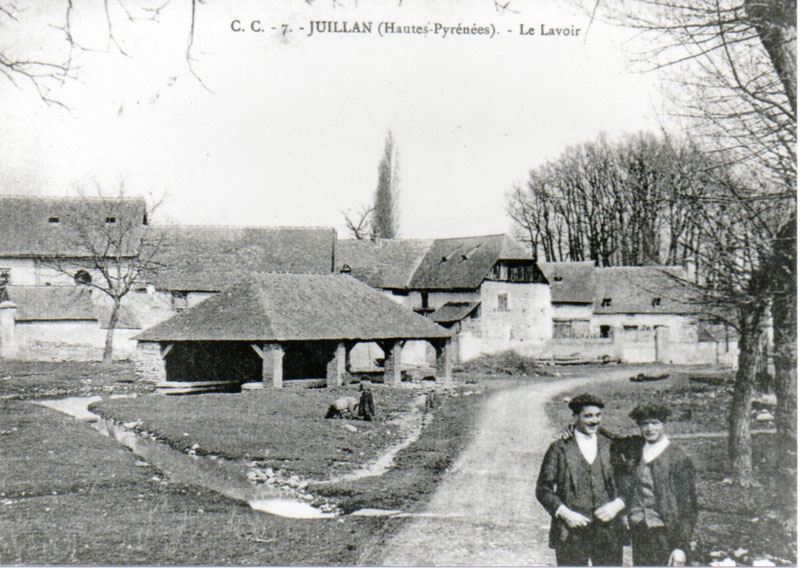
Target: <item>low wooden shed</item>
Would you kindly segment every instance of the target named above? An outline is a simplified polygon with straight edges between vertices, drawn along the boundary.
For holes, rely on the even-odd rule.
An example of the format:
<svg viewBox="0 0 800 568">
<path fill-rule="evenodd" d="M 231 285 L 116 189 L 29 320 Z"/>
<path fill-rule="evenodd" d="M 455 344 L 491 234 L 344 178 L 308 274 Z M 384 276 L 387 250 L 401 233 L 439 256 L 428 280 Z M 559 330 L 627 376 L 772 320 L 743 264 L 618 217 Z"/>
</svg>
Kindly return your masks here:
<svg viewBox="0 0 800 568">
<path fill-rule="evenodd" d="M 427 340 L 434 346 L 436 354 L 436 375 L 439 380 L 450 381 L 452 372 L 451 333 L 433 322 L 394 302 L 379 292 L 347 275 L 289 274 L 253 274 L 222 292 L 139 334 L 137 352 L 140 368 L 156 380 L 187 381 L 231 380 L 245 382 L 260 380 L 280 389 L 286 379 L 325 378 L 328 386 L 340 386 L 347 372 L 348 353 L 359 342 L 375 342 L 385 351 L 384 380 L 386 384 L 398 384 L 401 379 L 400 356 L 403 343 L 408 340 Z"/>
</svg>

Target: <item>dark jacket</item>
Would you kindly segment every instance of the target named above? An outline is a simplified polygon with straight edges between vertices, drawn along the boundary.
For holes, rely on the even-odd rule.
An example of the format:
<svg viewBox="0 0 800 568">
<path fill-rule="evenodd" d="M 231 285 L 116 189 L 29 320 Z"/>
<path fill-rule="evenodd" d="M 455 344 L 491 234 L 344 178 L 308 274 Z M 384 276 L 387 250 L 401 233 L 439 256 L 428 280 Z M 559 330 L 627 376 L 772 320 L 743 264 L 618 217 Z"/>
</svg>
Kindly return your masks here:
<svg viewBox="0 0 800 568">
<path fill-rule="evenodd" d="M 574 437 L 567 440 L 557 440 L 551 444 L 543 459 L 536 485 L 536 497 L 552 518 L 549 536 L 549 547 L 555 548 L 566 540 L 569 534 L 569 530 L 565 522 L 555 517 L 556 510 L 563 504 L 567 507 L 585 514 L 586 507 L 584 494 L 585 488 L 576 487 L 575 473 L 584 461 Z M 600 461 L 605 488 L 612 501 L 618 496 L 614 473 L 611 463 L 610 441 L 602 436 L 598 436 L 598 451 L 596 459 Z M 617 538 L 622 527 L 620 520 L 621 514 L 606 526 Z M 596 518 L 592 523 L 601 523 Z"/>
<path fill-rule="evenodd" d="M 688 553 L 698 512 L 695 483 L 695 470 L 691 460 L 675 443 L 671 443 L 651 464 L 656 502 L 655 506 L 665 525 L 669 546 L 674 549 L 679 548 Z M 613 444 L 612 450 L 619 490 L 627 506 L 632 502 L 637 482 L 636 470 L 642 458 L 642 449 L 645 443 L 640 435 L 617 439 Z"/>
</svg>

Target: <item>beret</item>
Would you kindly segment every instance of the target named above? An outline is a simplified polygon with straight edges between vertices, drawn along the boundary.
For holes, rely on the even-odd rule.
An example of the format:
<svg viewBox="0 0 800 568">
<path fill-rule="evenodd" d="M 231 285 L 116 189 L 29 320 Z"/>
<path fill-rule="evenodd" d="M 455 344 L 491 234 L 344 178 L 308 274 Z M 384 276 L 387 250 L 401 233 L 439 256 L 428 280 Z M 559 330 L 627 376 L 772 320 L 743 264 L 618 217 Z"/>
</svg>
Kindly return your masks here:
<svg viewBox="0 0 800 568">
<path fill-rule="evenodd" d="M 569 408 L 575 413 L 579 413 L 584 406 L 596 406 L 600 408 L 604 408 L 604 403 L 600 398 L 588 393 L 582 393 L 572 398 L 568 404 Z"/>
<path fill-rule="evenodd" d="M 629 415 L 629 417 L 638 423 L 648 419 L 657 419 L 663 422 L 669 417 L 670 411 L 667 407 L 657 404 L 640 404 L 633 409 Z"/>
</svg>

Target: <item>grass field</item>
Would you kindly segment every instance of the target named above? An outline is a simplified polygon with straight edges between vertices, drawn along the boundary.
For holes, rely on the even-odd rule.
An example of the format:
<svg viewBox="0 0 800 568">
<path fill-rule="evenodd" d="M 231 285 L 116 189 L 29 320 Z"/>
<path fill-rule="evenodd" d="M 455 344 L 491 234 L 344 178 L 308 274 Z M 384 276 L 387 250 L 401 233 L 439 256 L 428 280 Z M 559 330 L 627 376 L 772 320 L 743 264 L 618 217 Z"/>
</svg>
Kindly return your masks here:
<svg viewBox="0 0 800 568">
<path fill-rule="evenodd" d="M 773 557 L 776 562 L 796 563 L 796 477 L 779 476 L 774 464 L 776 459 L 775 434 L 754 434 L 754 463 L 759 486 L 744 488 L 729 484 L 727 462 L 727 437 L 703 437 L 673 440 L 691 456 L 697 471 L 697 484 L 700 513 L 695 533 L 698 547 L 696 557 L 702 564 L 715 560 L 709 553 L 720 552 L 733 559 L 737 550 L 742 551 L 739 560 L 744 563 L 755 558 Z M 589 390 L 605 400 L 603 426 L 616 433 L 638 433 L 635 423 L 627 416 L 630 411 L 639 402 L 656 402 L 668 406 L 672 414 L 667 424 L 668 435 L 726 432 L 728 409 L 732 395 L 732 373 L 707 374 L 689 370 L 672 370 L 668 380 L 642 383 L 624 382 L 602 384 Z M 572 392 L 548 403 L 548 413 L 555 424 L 568 424 L 571 420 L 571 413 L 564 400 L 578 392 Z M 763 430 L 775 427 L 772 423 L 754 422 L 752 428 Z"/>
<path fill-rule="evenodd" d="M 54 411 L 28 402 L 57 391 L 59 396 L 138 391 L 125 381 L 131 370 L 124 365 L 103 369 L 71 363 L 61 370 L 48 364 L 0 364 L 0 368 L 10 397 L 0 400 L 0 442 L 4 451 L 0 475 L 0 565 L 354 565 L 366 547 L 373 547 L 405 521 L 394 519 L 344 517 L 318 520 L 288 519 L 256 512 L 245 504 L 193 485 L 166 482 L 162 473 L 87 425 Z M 471 435 L 471 417 L 480 405 L 481 395 L 443 397 L 435 418 L 416 442 L 397 456 L 398 466 L 386 475 L 361 482 L 325 486 L 324 492 L 347 510 L 368 506 L 411 509 L 427 497 Z M 255 435 L 260 425 L 251 421 L 238 437 L 241 447 L 221 444 L 221 433 L 211 434 L 220 416 L 232 416 L 235 408 L 239 419 L 247 422 L 255 401 L 269 409 L 271 391 L 243 393 L 242 404 L 219 413 L 221 395 L 122 399 L 110 405 L 123 416 L 142 418 L 155 399 L 186 419 L 191 426 L 172 429 L 155 418 L 147 426 L 184 442 L 182 432 L 191 429 L 193 444 L 200 440 L 211 451 L 230 455 L 268 458 L 286 454 L 292 435 L 284 435 L 284 442 L 270 442 L 270 452 L 263 452 L 263 439 Z M 301 393 L 284 390 L 285 400 L 296 402 L 287 412 L 292 418 L 279 421 L 284 432 L 313 434 L 299 413 L 305 408 L 317 436 L 329 434 L 340 441 L 332 446 L 334 455 L 347 446 L 354 462 L 371 453 L 394 413 L 406 407 L 413 395 L 409 392 L 375 389 L 379 420 L 357 423 L 360 437 L 342 428 L 347 421 L 321 419 L 333 393 L 307 390 L 308 406 L 295 400 Z M 317 446 L 314 459 L 304 462 L 306 473 L 318 473 L 322 446 Z M 186 411 L 181 400 L 198 406 L 199 412 Z M 391 426 L 385 442 L 397 435 Z M 55 372 L 52 385 L 47 380 L 48 372 Z M 87 389 L 86 378 L 93 378 Z"/>
</svg>

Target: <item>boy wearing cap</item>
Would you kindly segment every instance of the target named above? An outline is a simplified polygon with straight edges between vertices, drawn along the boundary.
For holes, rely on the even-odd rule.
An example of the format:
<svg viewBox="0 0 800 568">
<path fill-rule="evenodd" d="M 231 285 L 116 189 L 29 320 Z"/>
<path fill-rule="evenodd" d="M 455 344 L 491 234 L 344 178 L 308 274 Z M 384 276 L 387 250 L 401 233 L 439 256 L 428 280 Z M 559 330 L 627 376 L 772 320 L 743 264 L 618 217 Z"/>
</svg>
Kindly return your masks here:
<svg viewBox="0 0 800 568">
<path fill-rule="evenodd" d="M 618 513 L 626 506 L 618 494 L 610 454 L 610 440 L 596 434 L 604 406 L 602 400 L 584 392 L 568 402 L 574 418 L 574 435 L 567 439 L 553 441 L 544 457 L 536 486 L 537 499 L 552 517 L 549 539 L 550 547 L 555 549 L 557 565 L 562 566 L 587 566 L 590 560 L 593 566 L 619 566 L 622 562 L 621 525 Z"/>
<path fill-rule="evenodd" d="M 697 508 L 694 466 L 690 458 L 679 448 L 670 442 L 665 432 L 665 424 L 670 412 L 665 406 L 653 404 L 638 405 L 629 415 L 639 426 L 641 436 L 617 437 L 615 445 L 615 466 L 618 470 L 620 490 L 628 507 L 627 513 L 635 566 L 679 566 L 685 564 L 697 515 Z"/>
</svg>

